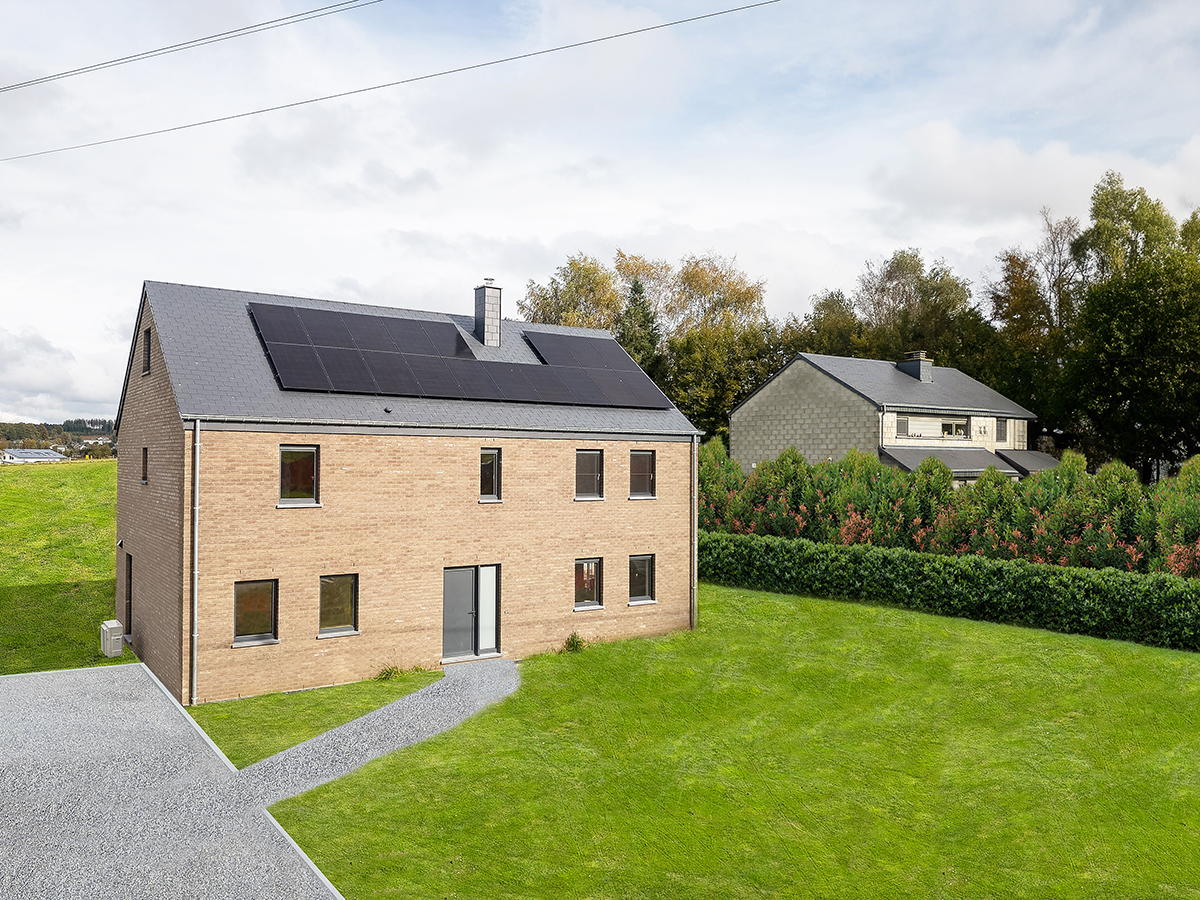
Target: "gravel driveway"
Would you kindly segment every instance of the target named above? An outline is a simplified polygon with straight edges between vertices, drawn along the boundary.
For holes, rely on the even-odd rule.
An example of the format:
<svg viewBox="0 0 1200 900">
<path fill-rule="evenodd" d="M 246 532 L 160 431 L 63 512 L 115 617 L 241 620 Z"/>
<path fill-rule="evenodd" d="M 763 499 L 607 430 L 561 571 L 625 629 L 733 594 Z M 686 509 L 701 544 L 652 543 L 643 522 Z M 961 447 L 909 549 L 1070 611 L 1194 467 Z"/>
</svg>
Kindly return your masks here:
<svg viewBox="0 0 1200 900">
<path fill-rule="evenodd" d="M 267 812 L 266 805 L 336 778 L 380 755 L 445 730 L 515 690 L 520 681 L 513 661 L 496 659 L 448 667 L 441 682 L 238 773 L 142 664 L 0 677 L 0 896 L 8 900 L 145 900 L 149 898 L 217 898 L 221 900 L 327 900 L 340 895 Z"/>
</svg>

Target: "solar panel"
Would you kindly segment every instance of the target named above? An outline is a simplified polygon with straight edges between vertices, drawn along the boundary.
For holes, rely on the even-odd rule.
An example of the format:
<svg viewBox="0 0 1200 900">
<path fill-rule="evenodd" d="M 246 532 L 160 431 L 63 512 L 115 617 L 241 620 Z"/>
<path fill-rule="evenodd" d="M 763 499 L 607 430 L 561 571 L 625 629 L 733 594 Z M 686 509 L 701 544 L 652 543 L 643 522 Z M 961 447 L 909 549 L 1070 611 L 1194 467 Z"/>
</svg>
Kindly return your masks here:
<svg viewBox="0 0 1200 900">
<path fill-rule="evenodd" d="M 525 336 L 545 363 L 551 366 L 577 366 L 573 355 L 564 346 L 558 334 L 538 332 L 526 332 Z"/>
<path fill-rule="evenodd" d="M 379 391 L 358 350 L 332 347 L 319 347 L 317 352 L 335 391 L 353 393 L 365 393 L 374 394 Z"/>
<path fill-rule="evenodd" d="M 488 375 L 483 363 L 474 359 L 447 359 L 443 361 L 462 390 L 464 398 L 479 400 L 503 400 L 502 394 Z"/>
<path fill-rule="evenodd" d="M 362 350 L 394 352 L 398 349 L 387 330 L 382 319 L 378 316 L 361 314 L 343 314 L 342 319 L 356 346 Z"/>
<path fill-rule="evenodd" d="M 405 361 L 403 354 L 363 350 L 362 355 L 381 393 L 386 395 L 403 396 L 420 396 L 420 387 L 416 378 Z"/>
<path fill-rule="evenodd" d="M 436 348 L 424 331 L 419 320 L 387 317 L 383 317 L 385 327 L 400 351 L 406 354 L 417 354 L 431 356 L 438 356 Z"/>
<path fill-rule="evenodd" d="M 595 345 L 599 339 L 569 335 L 562 335 L 561 339 L 565 348 L 572 354 L 576 361 L 574 364 L 586 368 L 606 368 L 606 360 Z"/>
<path fill-rule="evenodd" d="M 527 365 L 496 362 L 485 362 L 484 364 L 489 375 L 500 391 L 504 400 L 513 401 L 536 402 L 540 399 L 537 392 L 525 377 L 523 370 L 531 367 Z"/>
<path fill-rule="evenodd" d="M 297 308 L 297 313 L 307 332 L 311 343 L 316 346 L 353 348 L 354 344 L 347 329 L 338 313 L 319 309 Z"/>
<path fill-rule="evenodd" d="M 575 402 L 574 394 L 563 382 L 557 373 L 562 370 L 550 366 L 534 365 L 525 365 L 521 367 L 525 376 L 537 394 L 542 403 L 571 404 Z"/>
<path fill-rule="evenodd" d="M 450 322 L 430 321 L 422 321 L 421 326 L 435 349 L 436 355 L 446 358 L 474 358 L 474 354 L 470 350 L 458 328 Z"/>
<path fill-rule="evenodd" d="M 634 394 L 638 401 L 635 405 L 640 408 L 657 409 L 666 409 L 672 406 L 671 402 L 648 375 L 640 371 L 634 372 L 620 372 L 622 381 Z"/>
<path fill-rule="evenodd" d="M 292 307 L 280 306 L 256 303 L 250 303 L 250 309 L 257 327 L 265 342 L 272 343 L 307 344 L 309 339 Z"/>
<path fill-rule="evenodd" d="M 438 357 L 406 354 L 405 360 L 418 382 L 422 396 L 438 398 L 463 398 L 464 393 L 450 372 L 445 361 Z"/>
<path fill-rule="evenodd" d="M 306 344 L 291 344 L 267 343 L 269 357 L 279 377 L 282 387 L 289 389 L 329 391 L 332 386 L 324 371 L 313 347 Z"/>
<path fill-rule="evenodd" d="M 596 406 L 606 406 L 610 404 L 604 392 L 599 388 L 584 369 L 573 367 L 557 367 L 554 372 L 571 393 L 574 403 L 581 405 Z"/>
<path fill-rule="evenodd" d="M 609 404 L 614 406 L 635 407 L 639 404 L 637 395 L 624 384 L 619 373 L 609 369 L 586 369 L 588 374 L 609 400 Z"/>
<path fill-rule="evenodd" d="M 605 362 L 608 368 L 623 372 L 640 372 L 641 370 L 637 363 L 632 359 L 618 341 L 611 339 L 587 339 L 593 341 L 593 345 Z"/>
</svg>

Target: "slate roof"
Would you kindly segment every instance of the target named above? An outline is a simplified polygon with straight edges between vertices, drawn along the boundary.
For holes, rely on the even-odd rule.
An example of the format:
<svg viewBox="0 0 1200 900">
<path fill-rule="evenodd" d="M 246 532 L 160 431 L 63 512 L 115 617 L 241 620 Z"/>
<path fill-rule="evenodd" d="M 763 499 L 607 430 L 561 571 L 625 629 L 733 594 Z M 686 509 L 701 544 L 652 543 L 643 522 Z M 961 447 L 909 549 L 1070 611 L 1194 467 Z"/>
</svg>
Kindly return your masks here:
<svg viewBox="0 0 1200 900">
<path fill-rule="evenodd" d="M 996 453 L 1020 471 L 1022 476 L 1056 467 L 1060 461 L 1048 454 L 1031 450 L 1018 450 L 1003 448 L 1005 449 L 997 449 Z"/>
<path fill-rule="evenodd" d="M 888 462 L 884 457 L 890 457 L 893 463 L 902 470 L 910 472 L 916 469 L 924 459 L 932 456 L 944 462 L 957 478 L 975 478 L 982 474 L 989 466 L 993 466 L 1004 475 L 1015 478 L 1020 474 L 1014 467 L 991 451 L 981 447 L 946 448 L 942 447 L 905 447 L 885 446 L 880 449 L 881 461 Z"/>
<path fill-rule="evenodd" d="M 68 459 L 67 457 L 55 451 L 46 449 L 33 449 L 7 448 L 2 452 L 16 459 L 21 459 L 37 461 L 55 461 Z"/>
<path fill-rule="evenodd" d="M 255 302 L 372 314 L 382 314 L 454 323 L 478 359 L 532 364 L 541 362 L 522 336 L 535 331 L 586 336 L 609 336 L 603 331 L 502 320 L 500 348 L 483 346 L 474 335 L 474 317 L 414 310 L 148 281 L 142 295 L 152 314 L 181 418 L 254 423 L 344 425 L 359 427 L 420 427 L 668 436 L 690 436 L 698 433 L 678 409 L 639 409 L 307 392 L 280 389 L 249 314 L 248 303 Z M 119 428 L 123 396 L 116 420 Z M 131 344 L 129 367 L 134 364 Z"/>
<path fill-rule="evenodd" d="M 1036 415 L 983 384 L 954 368 L 932 366 L 932 382 L 924 382 L 898 369 L 896 362 L 805 353 L 799 353 L 788 366 L 807 362 L 865 399 L 890 412 L 978 414 L 1032 420 Z"/>
</svg>

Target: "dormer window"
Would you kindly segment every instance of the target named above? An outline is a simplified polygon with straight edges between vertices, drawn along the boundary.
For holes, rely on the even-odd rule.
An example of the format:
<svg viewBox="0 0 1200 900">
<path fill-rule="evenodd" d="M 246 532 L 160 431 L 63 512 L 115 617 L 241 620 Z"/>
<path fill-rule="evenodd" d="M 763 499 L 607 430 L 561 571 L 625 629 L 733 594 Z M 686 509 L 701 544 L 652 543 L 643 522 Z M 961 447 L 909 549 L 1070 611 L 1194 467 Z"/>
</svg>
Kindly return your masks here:
<svg viewBox="0 0 1200 900">
<path fill-rule="evenodd" d="M 965 419 L 942 420 L 942 437 L 966 438 L 969 434 L 969 420 Z"/>
</svg>

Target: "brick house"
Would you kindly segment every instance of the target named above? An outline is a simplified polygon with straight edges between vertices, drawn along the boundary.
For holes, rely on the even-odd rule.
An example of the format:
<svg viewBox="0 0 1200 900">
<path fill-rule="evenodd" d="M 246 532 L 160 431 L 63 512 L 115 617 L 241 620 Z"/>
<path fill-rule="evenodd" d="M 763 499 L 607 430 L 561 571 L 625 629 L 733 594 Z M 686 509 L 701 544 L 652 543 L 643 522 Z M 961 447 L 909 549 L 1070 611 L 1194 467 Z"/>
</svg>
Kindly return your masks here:
<svg viewBox="0 0 1200 900">
<path fill-rule="evenodd" d="M 957 485 L 972 481 L 991 465 L 1014 479 L 1058 464 L 1050 455 L 1028 449 L 1028 424 L 1036 415 L 956 369 L 935 366 L 923 351 L 914 351 L 898 362 L 801 353 L 730 412 L 730 453 L 746 471 L 759 462 L 777 457 L 787 447 L 794 447 L 810 461 L 841 458 L 852 448 L 877 455 L 881 461 L 910 472 L 930 455 L 944 461 L 952 471 Z"/>
<path fill-rule="evenodd" d="M 147 281 L 143 290 L 116 426 L 119 436 L 116 613 L 135 652 L 183 704 L 361 680 L 390 665 L 429 667 L 495 655 L 517 658 L 560 646 L 573 631 L 589 641 L 659 634 L 695 624 L 695 500 L 697 432 L 605 332 L 500 319 L 500 289 L 488 285 L 475 289 L 475 318 Z"/>
</svg>

